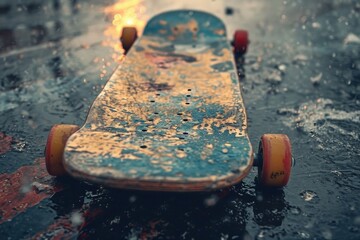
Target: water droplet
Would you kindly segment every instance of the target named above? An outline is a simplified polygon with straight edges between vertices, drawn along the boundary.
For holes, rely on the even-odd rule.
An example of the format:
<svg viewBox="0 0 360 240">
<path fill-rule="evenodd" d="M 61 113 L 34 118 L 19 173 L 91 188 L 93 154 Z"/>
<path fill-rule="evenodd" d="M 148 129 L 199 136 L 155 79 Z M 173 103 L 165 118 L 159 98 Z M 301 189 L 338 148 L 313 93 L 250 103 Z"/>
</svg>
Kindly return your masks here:
<svg viewBox="0 0 360 240">
<path fill-rule="evenodd" d="M 52 190 L 52 187 L 50 185 L 44 184 L 38 182 L 34 182 L 30 185 L 33 186 L 38 193 L 41 192 L 45 191 Z"/>
<path fill-rule="evenodd" d="M 292 207 L 290 210 L 291 213 L 295 215 L 299 215 L 301 212 L 300 208 L 296 207 Z"/>
<path fill-rule="evenodd" d="M 322 232 L 322 236 L 325 238 L 323 239 L 330 240 L 332 239 L 332 234 L 330 230 L 326 230 Z"/>
<path fill-rule="evenodd" d="M 316 193 L 312 191 L 306 190 L 307 191 L 303 191 L 300 195 L 305 201 L 311 201 L 318 196 L 317 195 Z"/>
<path fill-rule="evenodd" d="M 260 238 L 264 238 L 265 236 L 265 231 L 262 230 L 258 233 L 257 237 Z"/>
<path fill-rule="evenodd" d="M 283 74 L 286 70 L 286 65 L 284 64 L 280 64 L 278 67 L 278 68 Z"/>
<path fill-rule="evenodd" d="M 273 70 L 271 71 L 266 74 L 266 79 L 265 79 L 266 81 L 271 83 L 274 84 L 280 84 L 282 82 L 282 78 L 281 73 L 279 70 Z"/>
<path fill-rule="evenodd" d="M 340 171 L 334 170 L 330 172 L 338 176 L 341 176 L 342 174 Z"/>
<path fill-rule="evenodd" d="M 359 225 L 360 227 L 360 216 L 358 216 L 354 218 L 354 223 L 355 225 Z"/>
<path fill-rule="evenodd" d="M 305 239 L 309 239 L 310 238 L 310 234 L 305 232 L 298 232 L 298 234 L 299 234 L 301 238 Z"/>
<path fill-rule="evenodd" d="M 206 206 L 210 207 L 216 205 L 219 199 L 217 195 L 214 194 L 204 200 L 205 207 Z"/>
<path fill-rule="evenodd" d="M 21 189 L 20 187 L 20 192 L 23 194 L 25 194 L 29 192 L 29 190 L 30 192 L 32 187 L 29 181 L 24 181 L 22 184 Z"/>
<path fill-rule="evenodd" d="M 14 144 L 12 146 L 13 149 L 18 152 L 23 152 L 26 146 L 26 142 L 22 140 L 16 140 L 18 141 Z"/>
<path fill-rule="evenodd" d="M 308 59 L 309 58 L 305 55 L 303 54 L 300 54 L 296 55 L 293 59 L 293 63 L 303 63 L 307 61 Z"/>
<path fill-rule="evenodd" d="M 346 45 L 350 43 L 360 43 L 360 37 L 359 37 L 356 35 L 352 33 L 349 33 L 345 38 L 343 42 L 345 46 Z"/>
<path fill-rule="evenodd" d="M 312 24 L 312 28 L 317 29 L 321 28 L 321 24 L 317 22 L 313 22 Z"/>
<path fill-rule="evenodd" d="M 229 235 L 221 233 L 221 235 L 220 239 L 223 240 L 228 240 L 229 239 Z"/>
<path fill-rule="evenodd" d="M 130 196 L 129 201 L 130 203 L 134 203 L 137 199 L 136 196 L 132 195 L 134 196 Z"/>
<path fill-rule="evenodd" d="M 309 221 L 304 227 L 307 229 L 310 229 L 314 227 L 314 220 Z"/>
<path fill-rule="evenodd" d="M 291 115 L 295 116 L 298 115 L 298 111 L 293 109 L 287 108 L 282 108 L 277 110 L 277 114 L 282 115 Z"/>
<path fill-rule="evenodd" d="M 256 201 L 258 202 L 262 202 L 264 198 L 262 193 L 261 192 L 257 192 L 256 195 Z"/>
<path fill-rule="evenodd" d="M 322 73 L 319 73 L 318 75 L 311 77 L 310 78 L 311 83 L 314 85 L 320 84 L 319 83 L 322 77 Z"/>
<path fill-rule="evenodd" d="M 73 226 L 80 226 L 83 222 L 84 220 L 80 212 L 76 211 L 77 212 L 73 212 L 70 217 L 70 220 Z"/>
</svg>

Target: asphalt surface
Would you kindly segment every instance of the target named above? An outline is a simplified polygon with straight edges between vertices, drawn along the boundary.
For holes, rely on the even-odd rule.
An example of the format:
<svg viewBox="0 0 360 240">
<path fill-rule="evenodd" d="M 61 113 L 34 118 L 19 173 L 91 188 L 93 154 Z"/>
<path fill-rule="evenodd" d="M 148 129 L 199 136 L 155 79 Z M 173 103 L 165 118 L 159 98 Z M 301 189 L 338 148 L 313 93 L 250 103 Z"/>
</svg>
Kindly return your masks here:
<svg viewBox="0 0 360 240">
<path fill-rule="evenodd" d="M 0 0 L 0 239 L 53 239 L 57 238 L 106 239 L 360 239 L 360 166 L 359 134 L 360 110 L 360 3 L 354 0 L 320 1 L 269 1 L 265 0 L 251 1 L 138 1 L 88 1 L 11 1 Z M 70 179 L 55 179 L 47 175 L 43 163 L 43 151 L 49 129 L 56 123 L 82 124 L 86 118 L 89 107 L 123 57 L 118 39 L 121 26 L 128 23 L 134 24 L 141 30 L 149 18 L 159 12 L 181 8 L 205 10 L 222 18 L 228 28 L 229 41 L 235 29 L 248 29 L 251 41 L 250 48 L 244 59 L 238 59 L 242 90 L 247 109 L 251 142 L 256 146 L 261 135 L 265 133 L 286 133 L 291 138 L 296 162 L 289 185 L 282 190 L 268 192 L 257 187 L 255 180 L 256 169 L 241 184 L 217 193 L 183 194 L 149 193 L 112 190 Z"/>
</svg>

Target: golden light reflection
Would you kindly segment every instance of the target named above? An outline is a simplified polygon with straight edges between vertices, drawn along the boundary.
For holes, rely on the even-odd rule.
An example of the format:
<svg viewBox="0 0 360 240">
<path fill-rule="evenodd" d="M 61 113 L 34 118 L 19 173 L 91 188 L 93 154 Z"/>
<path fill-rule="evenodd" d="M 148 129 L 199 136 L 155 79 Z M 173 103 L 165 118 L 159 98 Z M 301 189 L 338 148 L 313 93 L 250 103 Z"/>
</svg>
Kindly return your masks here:
<svg viewBox="0 0 360 240">
<path fill-rule="evenodd" d="M 143 4 L 143 0 L 128 0 L 126 1 L 122 0 L 114 4 L 105 8 L 104 11 L 107 17 L 112 20 L 112 24 L 107 27 L 104 32 L 106 39 L 103 43 L 104 46 L 108 46 L 113 48 L 114 52 L 112 55 L 113 60 L 117 62 L 121 62 L 124 57 L 124 51 L 121 43 L 119 40 L 123 27 L 127 26 L 131 26 L 136 27 L 138 31 L 138 36 L 142 32 L 146 22 L 143 18 L 146 9 Z"/>
</svg>

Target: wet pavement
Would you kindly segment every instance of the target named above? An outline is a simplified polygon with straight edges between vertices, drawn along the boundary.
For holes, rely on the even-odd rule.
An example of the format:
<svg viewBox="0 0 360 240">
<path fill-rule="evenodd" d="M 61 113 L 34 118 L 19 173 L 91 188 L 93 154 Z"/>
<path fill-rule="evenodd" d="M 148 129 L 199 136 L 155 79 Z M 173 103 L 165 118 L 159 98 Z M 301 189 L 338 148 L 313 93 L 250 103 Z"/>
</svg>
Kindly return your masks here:
<svg viewBox="0 0 360 240">
<path fill-rule="evenodd" d="M 139 1 L 87 1 L 77 0 L 57 1 L 10 1 L 0 0 L 0 235 L 2 239 L 45 239 L 62 238 L 99 239 L 109 238 L 128 239 L 360 239 L 360 168 L 358 164 L 360 157 L 359 143 L 360 125 L 360 3 L 354 0 L 320 1 L 240 1 Z M 44 168 L 43 151 L 49 129 L 56 123 L 83 124 L 92 102 L 116 67 L 124 59 L 118 38 L 122 25 L 133 24 L 141 30 L 149 18 L 159 12 L 179 8 L 196 9 L 210 11 L 223 19 L 228 29 L 229 41 L 234 30 L 240 28 L 250 31 L 251 45 L 245 58 L 238 61 L 242 89 L 248 113 L 250 138 L 255 147 L 262 133 L 286 133 L 291 138 L 296 162 L 289 185 L 282 190 L 267 192 L 257 187 L 255 182 L 256 170 L 240 184 L 218 193 L 182 194 L 149 193 L 113 190 L 69 179 L 56 179 L 48 176 Z"/>
</svg>

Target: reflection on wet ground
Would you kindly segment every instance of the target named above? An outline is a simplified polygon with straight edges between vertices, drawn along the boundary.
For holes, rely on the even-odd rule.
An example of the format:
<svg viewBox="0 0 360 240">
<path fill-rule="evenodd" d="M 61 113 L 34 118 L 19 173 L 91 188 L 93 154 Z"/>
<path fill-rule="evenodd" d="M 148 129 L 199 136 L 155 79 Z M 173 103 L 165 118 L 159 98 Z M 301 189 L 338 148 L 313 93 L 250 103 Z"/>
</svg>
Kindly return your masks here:
<svg viewBox="0 0 360 240">
<path fill-rule="evenodd" d="M 0 10 L 2 22 L 7 24 L 2 24 L 0 31 L 0 51 L 2 52 L 21 47 L 35 46 L 45 42 L 58 40 L 64 36 L 64 33 L 70 32 L 75 29 L 68 26 L 72 19 L 67 19 L 67 17 L 77 14 L 79 6 L 77 0 L 60 1 L 56 0 L 48 1 L 44 3 L 41 1 L 29 1 L 25 3 L 20 1 L 3 1 L 0 2 Z"/>
<path fill-rule="evenodd" d="M 167 1 L 163 0 L 154 2 L 136 0 L 124 1 L 92 1 L 75 0 L 29 1 L 25 2 L 0 0 L 0 224 L 0 234 L 6 238 L 96 238 L 147 239 L 257 239 L 279 238 L 292 239 L 358 239 L 360 235 L 360 207 L 358 199 L 360 191 L 359 145 L 360 93 L 360 33 L 358 29 L 360 22 L 360 4 L 356 0 L 318 1 L 244 1 Z M 229 40 L 235 28 L 244 28 L 250 31 L 251 44 L 248 54 L 238 62 L 242 78 L 242 87 L 249 117 L 249 135 L 254 146 L 263 133 L 286 133 L 291 137 L 297 163 L 289 186 L 280 191 L 268 192 L 256 187 L 255 171 L 239 185 L 217 193 L 180 194 L 147 193 L 110 190 L 67 179 L 55 179 L 45 175 L 42 154 L 48 131 L 54 123 L 71 123 L 82 125 L 90 105 L 123 57 L 118 35 L 123 24 L 134 24 L 141 30 L 149 17 L 161 11 L 181 8 L 192 8 L 209 11 L 221 17 L 227 25 Z"/>
</svg>

